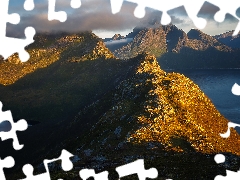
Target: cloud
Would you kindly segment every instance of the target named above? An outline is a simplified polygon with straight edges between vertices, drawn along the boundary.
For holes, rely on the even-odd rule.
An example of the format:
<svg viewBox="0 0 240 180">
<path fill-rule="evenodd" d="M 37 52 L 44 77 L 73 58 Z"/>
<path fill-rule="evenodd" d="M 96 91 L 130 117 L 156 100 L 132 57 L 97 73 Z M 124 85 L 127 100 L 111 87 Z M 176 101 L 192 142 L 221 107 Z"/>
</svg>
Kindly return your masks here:
<svg viewBox="0 0 240 180">
<path fill-rule="evenodd" d="M 174 16 L 171 16 L 172 22 L 172 24 L 178 25 L 179 24 L 183 24 L 184 22 L 184 25 L 187 21 L 178 17 Z"/>
<path fill-rule="evenodd" d="M 81 8 L 75 10 L 70 7 L 70 1 L 60 0 L 56 4 L 56 11 L 66 11 L 68 14 L 68 18 L 66 22 L 62 23 L 57 21 L 53 21 L 49 22 L 47 18 L 47 10 L 48 6 L 47 2 L 41 3 L 36 4 L 36 7 L 33 12 L 26 13 L 22 13 L 21 20 L 20 24 L 14 25 L 8 24 L 7 34 L 10 36 L 20 36 L 24 35 L 24 31 L 25 27 L 29 26 L 33 26 L 37 31 L 74 31 L 97 30 L 103 30 L 103 29 L 111 31 L 116 30 L 122 30 L 132 28 L 138 24 L 139 20 L 133 14 L 136 5 L 130 3 L 124 2 L 121 12 L 115 15 L 112 14 L 111 11 L 110 1 L 106 0 L 82 0 L 82 4 Z"/>
<path fill-rule="evenodd" d="M 206 2 L 205 2 L 198 14 L 199 17 L 202 17 L 208 20 L 209 21 L 215 21 L 214 16 L 220 9 L 220 8 L 210 3 Z M 225 22 L 230 21 L 228 22 L 233 22 L 233 23 L 237 21 L 237 19 L 233 16 L 229 14 L 228 13 L 225 17 L 225 21 L 224 19 Z"/>
<path fill-rule="evenodd" d="M 19 12 L 21 15 L 21 20 L 20 24 L 16 25 L 7 24 L 7 35 L 13 37 L 24 37 L 24 29 L 29 26 L 33 26 L 37 32 L 64 31 L 70 31 L 70 32 L 91 30 L 98 31 L 107 31 L 111 32 L 116 31 L 123 31 L 127 29 L 132 29 L 136 26 L 143 26 L 151 21 L 161 21 L 162 12 L 146 8 L 146 14 L 144 18 L 140 19 L 136 18 L 133 14 L 135 7 L 136 9 L 137 4 L 131 3 L 124 1 L 123 5 L 120 12 L 114 15 L 111 12 L 110 0 L 82 0 L 82 6 L 78 9 L 72 9 L 70 6 L 70 0 L 57 0 L 56 7 L 56 11 L 66 11 L 68 15 L 67 21 L 63 23 L 57 21 L 53 21 L 49 22 L 47 17 L 48 5 L 48 0 L 35 0 L 35 9 L 31 12 L 26 12 L 21 5 L 19 7 L 19 1 L 23 4 L 24 0 L 11 0 L 14 2 L 10 9 L 11 12 Z M 195 27 L 192 22 L 188 17 L 184 7 L 180 7 L 173 10 L 169 11 L 172 19 L 172 23 L 178 26 L 178 27 L 187 31 L 187 30 Z M 206 2 L 203 7 L 199 12 L 199 16 L 205 18 L 212 24 L 216 23 L 213 18 L 214 14 L 219 10 L 218 7 L 212 5 Z M 229 15 L 227 15 L 225 21 L 226 24 L 236 23 L 236 19 Z"/>
</svg>

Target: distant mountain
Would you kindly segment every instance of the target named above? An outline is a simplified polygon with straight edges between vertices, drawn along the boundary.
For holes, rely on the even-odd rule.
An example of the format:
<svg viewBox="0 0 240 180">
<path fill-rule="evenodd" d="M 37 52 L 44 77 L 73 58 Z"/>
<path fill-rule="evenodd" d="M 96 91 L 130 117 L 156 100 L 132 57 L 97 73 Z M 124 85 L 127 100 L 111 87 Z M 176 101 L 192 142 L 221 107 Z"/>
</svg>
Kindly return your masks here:
<svg viewBox="0 0 240 180">
<path fill-rule="evenodd" d="M 114 51 L 117 49 L 122 48 L 120 47 L 127 45 L 131 40 L 132 42 L 132 38 L 125 37 L 120 35 L 121 34 L 116 34 L 111 38 L 107 38 L 103 39 L 107 48 L 113 52 Z"/>
<path fill-rule="evenodd" d="M 207 96 L 205 96 L 198 86 L 185 76 L 177 73 L 166 73 L 161 69 L 155 57 L 146 54 L 142 54 L 131 60 L 133 64 L 129 70 L 125 79 L 110 93 L 103 96 L 101 100 L 96 102 L 80 111 L 75 118 L 71 127 L 79 127 L 81 123 L 82 119 L 96 118 L 97 123 L 92 126 L 89 133 L 75 141 L 75 153 L 81 158 L 75 165 L 82 168 L 93 168 L 98 171 L 108 170 L 119 165 L 128 163 L 140 158 L 144 158 L 148 164 L 148 167 L 155 167 L 161 170 L 158 178 L 189 179 L 209 179 L 216 176 L 220 169 L 216 165 L 215 161 L 210 162 L 206 154 L 213 159 L 213 154 L 222 152 L 240 155 L 239 147 L 240 137 L 235 130 L 231 131 L 231 137 L 226 139 L 221 138 L 219 134 L 225 132 L 228 121 L 217 110 Z M 199 173 L 189 173 L 189 170 L 194 171 Z M 203 178 L 198 178 L 201 174 Z"/>
<path fill-rule="evenodd" d="M 233 68 L 240 67 L 240 63 L 238 58 L 240 54 L 240 51 L 232 48 L 220 42 L 213 37 L 204 33 L 199 30 L 193 29 L 186 34 L 183 30 L 179 29 L 174 25 L 170 24 L 171 25 L 163 26 L 158 24 L 154 24 L 143 29 L 137 29 L 140 30 L 132 33 L 133 40 L 127 44 L 118 49 L 113 52 L 115 56 L 121 59 L 126 59 L 134 57 L 138 54 L 143 52 L 147 52 L 157 57 L 163 69 L 176 69 L 209 68 Z"/>
<path fill-rule="evenodd" d="M 232 36 L 232 35 L 234 31 L 230 31 L 219 35 L 217 35 L 213 37 L 215 38 L 220 42 L 227 45 L 228 46 L 234 48 L 240 48 L 240 32 L 238 35 L 234 36 Z"/>
<path fill-rule="evenodd" d="M 105 37 L 104 42 L 109 41 L 117 40 L 124 39 L 126 38 L 120 34 L 116 34 L 111 38 L 106 38 Z"/>
</svg>

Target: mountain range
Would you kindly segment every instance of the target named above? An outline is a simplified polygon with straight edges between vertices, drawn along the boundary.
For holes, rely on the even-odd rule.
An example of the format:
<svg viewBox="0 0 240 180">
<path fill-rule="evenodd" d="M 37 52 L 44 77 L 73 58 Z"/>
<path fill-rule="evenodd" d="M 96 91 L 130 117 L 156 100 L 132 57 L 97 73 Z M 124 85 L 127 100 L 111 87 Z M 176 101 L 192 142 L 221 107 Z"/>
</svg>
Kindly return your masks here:
<svg viewBox="0 0 240 180">
<path fill-rule="evenodd" d="M 227 43 L 229 36 L 224 36 L 225 38 L 218 36 L 211 36 L 206 34 L 201 31 L 196 29 L 191 29 L 187 34 L 182 30 L 171 24 L 166 26 L 159 25 L 157 22 L 153 25 L 143 28 L 135 28 L 132 33 L 126 36 L 127 38 L 131 37 L 132 41 L 122 45 L 121 48 L 115 45 L 114 47 L 111 43 L 106 46 L 112 50 L 115 56 L 121 59 L 126 59 L 134 57 L 141 52 L 148 52 L 153 55 L 155 55 L 161 65 L 162 69 L 199 69 L 210 68 L 214 69 L 221 68 L 221 69 L 228 68 L 239 68 L 240 66 L 238 59 L 240 51 L 233 45 L 238 43 L 239 37 L 235 37 L 234 42 Z"/>
<path fill-rule="evenodd" d="M 226 62 L 229 68 L 240 62 L 233 58 L 238 55 L 239 51 L 220 42 L 215 38 L 205 34 L 198 30 L 191 30 L 187 34 L 173 25 L 163 26 L 155 25 L 147 28 L 136 28 L 126 37 L 130 40 L 121 47 L 114 50 L 101 39 L 91 32 L 71 33 L 58 33 L 52 34 L 40 33 L 35 36 L 35 43 L 26 48 L 32 57 L 27 63 L 21 63 L 16 53 L 5 61 L 0 60 L 0 88 L 1 92 L 0 99 L 3 103 L 3 110 L 11 109 L 15 121 L 23 118 L 27 120 L 30 126 L 26 131 L 18 133 L 20 143 L 25 145 L 23 150 L 17 152 L 12 149 L 11 141 L 1 141 L 0 155 L 4 157 L 10 154 L 15 158 L 16 164 L 14 169 L 6 171 L 8 179 L 24 178 L 20 168 L 27 163 L 33 164 L 37 173 L 43 172 L 41 164 L 43 159 L 58 157 L 62 149 L 66 149 L 76 155 L 74 160 L 74 169 L 68 173 L 62 173 L 59 163 L 55 164 L 51 170 L 52 179 L 79 179 L 79 169 L 86 168 L 93 168 L 99 171 L 107 170 L 111 172 L 110 179 L 117 179 L 114 167 L 142 158 L 146 159 L 146 167 L 153 166 L 159 170 L 159 179 L 171 178 L 176 179 L 213 179 L 216 175 L 225 173 L 225 165 L 214 163 L 214 154 L 219 153 L 224 153 L 228 160 L 227 168 L 235 171 L 239 170 L 239 151 L 240 135 L 232 128 L 231 136 L 225 140 L 218 134 L 226 132 L 228 120 L 221 115 L 207 96 L 188 78 L 181 74 L 175 73 L 168 73 L 163 69 L 174 68 L 204 68 L 207 63 L 221 69 Z M 116 35 L 115 40 L 125 40 L 121 35 Z M 196 61 L 200 61 L 200 63 L 191 67 Z"/>
</svg>

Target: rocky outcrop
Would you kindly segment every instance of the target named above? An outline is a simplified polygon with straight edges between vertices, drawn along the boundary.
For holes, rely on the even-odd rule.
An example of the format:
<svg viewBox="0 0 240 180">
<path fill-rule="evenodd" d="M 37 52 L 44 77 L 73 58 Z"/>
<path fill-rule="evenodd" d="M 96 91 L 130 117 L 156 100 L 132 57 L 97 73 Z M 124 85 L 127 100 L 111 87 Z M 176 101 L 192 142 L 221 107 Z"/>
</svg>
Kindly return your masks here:
<svg viewBox="0 0 240 180">
<path fill-rule="evenodd" d="M 122 34 L 116 34 L 111 38 L 114 40 L 118 40 L 126 38 L 123 36 L 120 35 Z"/>
</svg>

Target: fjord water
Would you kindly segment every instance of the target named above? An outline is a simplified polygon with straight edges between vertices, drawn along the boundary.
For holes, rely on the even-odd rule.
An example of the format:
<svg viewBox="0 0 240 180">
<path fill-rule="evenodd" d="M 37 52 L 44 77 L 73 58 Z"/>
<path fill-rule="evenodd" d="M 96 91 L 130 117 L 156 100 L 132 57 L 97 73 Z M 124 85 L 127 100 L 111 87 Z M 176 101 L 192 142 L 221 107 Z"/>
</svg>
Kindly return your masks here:
<svg viewBox="0 0 240 180">
<path fill-rule="evenodd" d="M 177 72 L 183 74 L 189 78 L 197 84 L 200 88 L 211 100 L 215 106 L 220 112 L 222 115 L 232 122 L 240 124 L 240 96 L 233 95 L 231 91 L 232 87 L 237 82 L 240 86 L 240 69 L 196 69 L 194 70 L 167 70 L 167 72 Z M 236 128 L 239 134 L 240 132 L 240 128 Z"/>
</svg>

